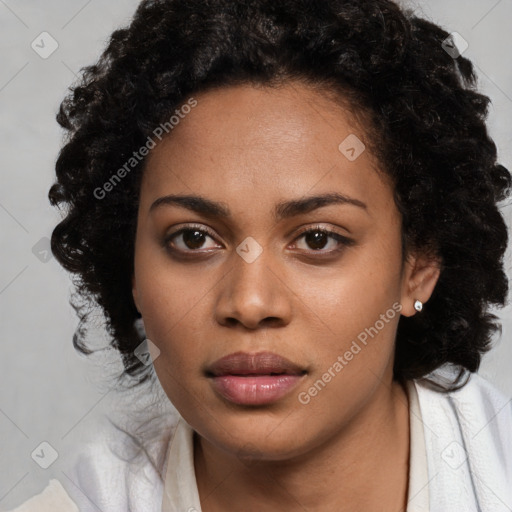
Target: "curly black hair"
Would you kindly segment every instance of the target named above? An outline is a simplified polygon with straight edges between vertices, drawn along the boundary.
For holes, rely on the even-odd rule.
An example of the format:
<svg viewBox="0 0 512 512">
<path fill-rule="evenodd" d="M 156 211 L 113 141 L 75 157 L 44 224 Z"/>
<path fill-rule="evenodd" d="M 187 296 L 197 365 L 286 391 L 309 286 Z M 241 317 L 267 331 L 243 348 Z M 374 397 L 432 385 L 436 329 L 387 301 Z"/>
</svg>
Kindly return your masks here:
<svg viewBox="0 0 512 512">
<path fill-rule="evenodd" d="M 437 256 L 442 270 L 434 292 L 422 314 L 399 318 L 394 373 L 395 379 L 419 379 L 448 363 L 460 370 L 451 390 L 467 372 L 476 372 L 500 324 L 489 307 L 505 305 L 509 284 L 502 263 L 509 236 L 498 203 L 507 197 L 511 183 L 511 173 L 497 162 L 497 149 L 485 126 L 490 98 L 476 91 L 476 75 L 471 60 L 445 50 L 451 33 L 389 0 L 144 0 L 140 3 L 129 26 L 113 32 L 97 64 L 82 68 L 79 82 L 70 88 L 57 113 L 57 121 L 68 133 L 56 163 L 57 180 L 48 192 L 51 205 L 67 204 L 66 216 L 54 229 L 50 243 L 54 255 L 63 267 L 78 277 L 74 281 L 77 290 L 71 301 L 81 321 L 72 342 L 81 353 L 92 353 L 83 341 L 90 304 L 99 305 L 104 313 L 111 346 L 120 351 L 124 370 L 118 379 L 141 384 L 153 373 L 133 353 L 144 338 L 134 323 L 139 317 L 131 292 L 139 190 L 146 157 L 138 160 L 104 199 L 98 192 L 149 138 L 194 93 L 241 83 L 272 87 L 296 80 L 340 95 L 354 112 L 366 118 L 365 140 L 394 184 L 395 200 L 403 220 L 403 241 L 407 250 L 421 249 Z"/>
</svg>

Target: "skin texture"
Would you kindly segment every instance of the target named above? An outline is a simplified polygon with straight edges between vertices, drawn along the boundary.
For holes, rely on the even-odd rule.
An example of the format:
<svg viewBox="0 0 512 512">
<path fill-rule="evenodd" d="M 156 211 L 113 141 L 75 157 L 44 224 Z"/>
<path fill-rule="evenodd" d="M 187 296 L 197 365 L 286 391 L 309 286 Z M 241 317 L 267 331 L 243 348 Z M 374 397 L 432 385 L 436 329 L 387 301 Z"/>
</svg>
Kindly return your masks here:
<svg viewBox="0 0 512 512">
<path fill-rule="evenodd" d="M 277 89 L 244 85 L 196 94 L 198 104 L 150 154 L 141 187 L 135 251 L 133 298 L 143 317 L 147 336 L 161 350 L 153 365 L 166 394 L 195 432 L 195 469 L 203 511 L 240 510 L 323 511 L 376 510 L 398 512 L 406 507 L 409 448 L 409 416 L 406 391 L 392 376 L 395 338 L 399 315 L 395 315 L 308 404 L 299 403 L 298 394 L 309 389 L 349 348 L 360 332 L 371 326 L 396 303 L 402 304 L 401 315 L 414 315 L 413 300 L 428 301 L 439 275 L 438 265 L 422 254 L 411 254 L 402 261 L 400 216 L 393 199 L 393 189 L 367 149 L 352 163 L 337 148 L 350 133 L 365 141 L 365 131 L 341 105 L 303 84 L 289 83 Z M 275 351 L 308 370 L 296 389 L 277 402 L 263 406 L 238 406 L 217 396 L 204 372 L 208 365 L 234 351 L 258 352 L 264 350 Z M 334 204 L 275 222 L 272 212 L 278 202 L 335 192 L 356 199 L 366 205 Z M 169 194 L 197 195 L 220 202 L 232 212 L 229 218 L 208 217 L 172 204 L 149 210 L 154 200 Z M 319 242 L 301 235 L 299 230 L 319 225 L 353 240 L 347 247 L 331 238 Z M 181 235 L 165 242 L 165 237 L 188 225 L 211 230 L 199 243 L 186 245 Z M 264 250 L 254 262 L 248 264 L 235 250 L 247 236 L 255 239 Z M 179 249 L 194 256 L 177 256 Z"/>
</svg>

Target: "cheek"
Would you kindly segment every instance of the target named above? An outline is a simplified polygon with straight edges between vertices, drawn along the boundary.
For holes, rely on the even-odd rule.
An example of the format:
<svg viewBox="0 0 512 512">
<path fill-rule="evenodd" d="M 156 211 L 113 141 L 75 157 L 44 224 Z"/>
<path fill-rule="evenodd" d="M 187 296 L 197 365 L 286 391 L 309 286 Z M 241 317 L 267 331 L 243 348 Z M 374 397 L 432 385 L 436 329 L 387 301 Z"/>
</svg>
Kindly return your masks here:
<svg viewBox="0 0 512 512">
<path fill-rule="evenodd" d="M 148 235 L 142 236 L 136 249 L 135 268 L 138 298 L 145 321 L 159 337 L 166 333 L 172 333 L 174 328 L 187 319 L 188 314 L 194 309 L 200 306 L 201 300 L 211 289 L 214 282 L 210 272 L 201 272 L 193 265 L 185 265 L 174 261 L 164 248 L 157 245 Z"/>
<path fill-rule="evenodd" d="M 200 344 L 193 341 L 198 339 L 198 332 L 205 323 L 198 318 L 204 306 L 204 297 L 211 288 L 204 280 L 197 277 L 160 258 L 140 258 L 136 273 L 137 291 L 146 330 L 146 335 L 160 349 L 160 354 L 155 363 L 155 368 L 158 373 L 163 371 L 174 374 L 190 370 L 190 361 L 198 361 L 196 352 L 200 351 Z"/>
<path fill-rule="evenodd" d="M 201 365 L 204 361 L 205 346 L 200 343 L 204 336 L 205 315 L 203 303 L 197 294 L 191 281 L 181 278 L 151 280 L 145 284 L 148 293 L 154 292 L 146 302 L 146 307 L 144 314 L 147 337 L 160 349 L 160 354 L 154 362 L 154 368 L 157 376 L 167 396 L 176 407 L 186 410 L 190 407 L 201 407 L 202 389 L 196 385 L 202 380 Z"/>
<path fill-rule="evenodd" d="M 307 276 L 296 276 L 302 284 L 300 289 L 301 301 L 308 305 L 316 315 L 324 321 L 327 327 L 332 326 L 332 331 L 343 336 L 353 336 L 366 327 L 371 325 L 390 309 L 395 302 L 400 300 L 401 280 L 401 251 L 399 240 L 381 239 L 349 250 L 336 268 L 322 275 L 314 272 Z"/>
<path fill-rule="evenodd" d="M 367 367 L 379 372 L 386 365 L 394 349 L 394 343 L 400 308 L 399 293 L 391 291 L 399 289 L 391 280 L 378 283 L 374 281 L 368 286 L 361 282 L 361 278 L 352 274 L 334 281 L 326 282 L 317 296 L 311 295 L 302 299 L 306 307 L 302 308 L 303 319 L 298 319 L 298 324 L 303 325 L 305 336 L 304 341 L 315 348 L 313 352 L 320 372 L 326 371 L 337 360 L 338 356 L 346 356 L 343 365 L 353 369 Z"/>
<path fill-rule="evenodd" d="M 337 409 L 336 415 L 357 410 L 365 397 L 369 397 L 384 379 L 392 361 L 400 304 L 382 288 L 382 294 L 366 288 L 361 292 L 360 281 L 354 278 L 338 281 L 345 288 L 329 289 L 324 295 L 324 302 L 317 301 L 310 306 L 321 312 L 325 325 L 316 337 L 311 329 L 304 337 L 304 342 L 310 346 L 306 351 L 314 362 L 314 370 L 298 393 L 299 404 L 308 404 L 304 411 L 315 417 L 328 419 L 333 413 L 333 403 Z M 325 297 L 330 294 L 337 297 L 337 301 L 326 301 Z"/>
<path fill-rule="evenodd" d="M 358 394 L 361 389 L 376 382 L 376 375 L 382 376 L 393 354 L 396 331 L 400 314 L 400 288 L 401 248 L 398 236 L 392 240 L 388 237 L 354 250 L 335 271 L 319 280 L 318 276 L 303 280 L 301 301 L 306 307 L 301 308 L 305 320 L 298 320 L 312 339 L 313 333 L 312 325 L 320 326 L 315 341 L 316 379 L 329 380 L 329 388 L 348 391 Z M 330 394 L 324 393 L 324 399 Z"/>
</svg>

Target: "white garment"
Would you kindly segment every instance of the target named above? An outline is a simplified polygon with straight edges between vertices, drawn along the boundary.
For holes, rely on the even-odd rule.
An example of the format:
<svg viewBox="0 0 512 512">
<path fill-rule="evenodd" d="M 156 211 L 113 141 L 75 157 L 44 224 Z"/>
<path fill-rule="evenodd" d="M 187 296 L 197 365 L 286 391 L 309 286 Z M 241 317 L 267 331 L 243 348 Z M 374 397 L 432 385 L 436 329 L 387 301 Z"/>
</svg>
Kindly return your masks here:
<svg viewBox="0 0 512 512">
<path fill-rule="evenodd" d="M 409 381 L 407 387 L 410 404 L 410 422 L 411 432 L 408 512 L 512 512 L 512 402 L 488 382 L 476 374 L 472 374 L 470 380 L 461 390 L 447 394 L 433 390 L 422 380 Z M 139 465 L 126 463 L 109 450 L 106 438 L 92 444 L 85 450 L 72 470 L 65 473 L 73 483 L 62 481 L 67 493 L 83 512 L 201 512 L 193 461 L 193 429 L 178 415 L 171 429 L 149 453 L 154 456 L 160 452 L 162 465 L 155 467 L 148 463 Z M 160 474 L 166 475 L 164 488 Z M 37 507 L 22 512 L 40 511 Z"/>
<path fill-rule="evenodd" d="M 504 395 L 482 377 L 474 374 L 468 384 L 460 390 L 444 397 L 437 392 L 421 386 L 417 387 L 423 420 L 429 471 L 429 476 L 431 512 L 444 512 L 453 510 L 468 512 L 512 512 L 512 400 Z"/>
</svg>

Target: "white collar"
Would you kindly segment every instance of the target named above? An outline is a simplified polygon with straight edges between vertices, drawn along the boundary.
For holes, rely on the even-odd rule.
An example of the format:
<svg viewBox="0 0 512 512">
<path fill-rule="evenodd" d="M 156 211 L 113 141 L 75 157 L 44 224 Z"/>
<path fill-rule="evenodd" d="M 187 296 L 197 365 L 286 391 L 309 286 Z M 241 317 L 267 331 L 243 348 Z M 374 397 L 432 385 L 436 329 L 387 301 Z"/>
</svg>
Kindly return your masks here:
<svg viewBox="0 0 512 512">
<path fill-rule="evenodd" d="M 176 427 L 170 441 L 168 454 L 163 474 L 165 475 L 163 494 L 162 512 L 201 512 L 200 502 L 194 466 L 194 454 L 193 437 L 194 431 L 190 425 L 180 416 Z"/>
</svg>

